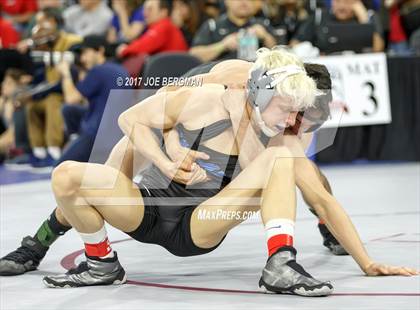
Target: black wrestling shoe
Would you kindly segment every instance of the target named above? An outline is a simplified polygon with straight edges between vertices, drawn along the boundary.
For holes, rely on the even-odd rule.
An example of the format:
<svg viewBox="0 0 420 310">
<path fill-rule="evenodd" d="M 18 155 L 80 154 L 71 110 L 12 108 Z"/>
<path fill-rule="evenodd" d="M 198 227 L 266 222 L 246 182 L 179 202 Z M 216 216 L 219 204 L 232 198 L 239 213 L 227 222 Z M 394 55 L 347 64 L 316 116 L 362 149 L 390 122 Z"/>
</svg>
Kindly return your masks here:
<svg viewBox="0 0 420 310">
<path fill-rule="evenodd" d="M 318 228 L 323 239 L 323 245 L 329 249 L 334 255 L 349 255 L 345 249 L 344 248 L 333 235 L 326 226 L 327 225 L 323 224 L 318 223 Z M 312 213 L 319 219 L 318 215 L 314 209 L 310 208 L 309 207 L 309 211 Z"/>
<path fill-rule="evenodd" d="M 64 288 L 88 286 L 107 285 L 117 285 L 125 283 L 127 279 L 126 274 L 118 260 L 117 253 L 114 251 L 114 257 L 102 259 L 86 256 L 86 261 L 82 262 L 75 268 L 70 270 L 65 274 L 54 276 L 47 276 L 43 278 L 43 281 L 46 286 L 52 288 Z"/>
<path fill-rule="evenodd" d="M 345 249 L 344 248 L 332 234 L 328 229 L 325 224 L 318 224 L 318 227 L 320 232 L 323 239 L 323 245 L 329 249 L 334 255 L 349 255 Z"/>
<path fill-rule="evenodd" d="M 35 238 L 30 236 L 26 236 L 22 241 L 21 246 L 16 250 L 8 254 L 0 259 L 0 276 L 11 276 L 18 275 L 37 269 L 41 261 L 46 254 L 49 248 L 44 246 Z"/>
<path fill-rule="evenodd" d="M 296 262 L 296 249 L 292 247 L 287 246 L 281 248 L 275 253 L 268 258 L 266 265 L 262 271 L 262 275 L 259 281 L 259 286 L 264 292 L 271 293 L 291 294 L 310 297 L 326 296 L 331 294 L 333 291 L 333 287 L 330 282 L 323 282 L 315 279 L 303 269 L 303 267 Z"/>
</svg>

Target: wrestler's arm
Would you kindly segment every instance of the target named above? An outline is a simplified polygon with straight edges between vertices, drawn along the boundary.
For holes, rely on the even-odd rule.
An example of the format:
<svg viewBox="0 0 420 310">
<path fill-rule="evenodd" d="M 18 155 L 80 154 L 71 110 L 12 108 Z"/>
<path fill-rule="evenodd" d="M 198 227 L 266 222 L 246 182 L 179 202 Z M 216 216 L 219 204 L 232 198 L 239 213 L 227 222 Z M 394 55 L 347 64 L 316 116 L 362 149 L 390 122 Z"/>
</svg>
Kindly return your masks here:
<svg viewBox="0 0 420 310">
<path fill-rule="evenodd" d="M 367 253 L 353 224 L 344 210 L 337 201 L 327 190 L 322 183 L 320 176 L 315 169 L 313 164 L 306 156 L 300 140 L 295 136 L 280 136 L 270 140 L 270 145 L 274 146 L 281 144 L 285 145 L 295 154 L 295 177 L 296 183 L 308 202 L 316 211 L 321 218 L 326 222 L 327 226 L 347 251 L 355 260 L 363 271 L 368 275 L 389 275 L 393 274 L 406 275 L 413 275 L 418 273 L 415 270 L 401 267 L 393 267 L 374 263 Z M 245 136 L 241 137 L 241 123 L 239 120 L 239 124 L 236 137 L 239 142 L 246 146 L 248 141 Z M 231 113 L 232 122 L 237 121 L 237 113 Z M 259 151 L 262 145 L 254 144 L 253 149 L 257 146 Z"/>
<path fill-rule="evenodd" d="M 131 143 L 127 136 L 120 139 L 111 151 L 105 163 L 104 164 L 108 166 L 112 167 L 120 171 L 130 179 L 134 178 L 133 177 L 133 148 Z"/>
<path fill-rule="evenodd" d="M 320 217 L 325 221 L 327 226 L 347 251 L 356 261 L 363 271 L 372 261 L 367 254 L 357 233 L 350 219 L 336 199 L 329 193 L 326 190 L 320 180 L 317 173 L 309 159 L 303 157 L 299 157 L 295 159 L 295 175 L 297 185 L 308 202 L 315 210 Z"/>
<path fill-rule="evenodd" d="M 177 163 L 179 168 L 179 172 L 176 178 L 173 179 L 182 184 L 194 184 L 207 180 L 205 171 L 203 177 L 199 178 L 195 176 L 203 169 L 198 166 L 193 166 L 197 159 L 209 159 L 209 157 L 206 153 L 197 151 L 191 150 L 182 146 L 179 141 L 179 136 L 176 130 L 172 129 L 164 135 L 166 150 L 166 152 L 173 163 Z M 151 162 L 144 157 L 141 153 L 136 150 L 127 136 L 124 136 L 113 148 L 105 164 L 118 170 L 124 174 L 127 178 L 131 179 L 148 166 Z M 182 172 L 191 172 L 195 170 L 195 173 L 190 175 Z"/>
<path fill-rule="evenodd" d="M 122 131 L 129 139 L 137 150 L 164 173 L 167 174 L 170 169 L 172 163 L 161 149 L 158 141 L 152 130 L 154 128 L 164 130 L 171 130 L 176 124 L 179 116 L 187 99 L 188 93 L 182 89 L 180 91 L 156 94 L 142 101 L 121 114 L 118 119 L 118 123 Z"/>
<path fill-rule="evenodd" d="M 136 150 L 131 142 L 127 136 L 123 136 L 112 149 L 108 158 L 104 164 L 114 168 L 118 170 L 131 179 L 138 173 L 147 167 L 151 163 L 141 153 Z"/>
<path fill-rule="evenodd" d="M 302 149 L 291 144 L 288 138 L 287 144 L 295 155 L 295 180 L 297 185 L 308 201 L 311 206 L 313 206 L 318 215 L 325 221 L 327 226 L 332 233 L 349 254 L 353 257 L 363 271 L 368 275 L 389 275 L 393 274 L 408 275 L 418 274 L 416 270 L 402 267 L 393 267 L 374 263 L 367 253 L 357 232 L 351 220 L 339 203 L 325 188 L 321 182 L 316 170 L 310 160 L 304 156 Z"/>
<path fill-rule="evenodd" d="M 133 144 L 127 136 L 123 136 L 113 148 L 105 164 L 119 170 L 131 180 L 135 175 L 148 166 L 152 162 L 144 156 L 140 152 L 136 150 Z M 179 164 L 179 169 L 186 171 L 191 171 L 194 162 L 198 159 L 207 159 L 210 157 L 203 152 L 193 151 L 183 147 L 180 143 L 178 132 L 174 129 L 164 132 L 164 136 L 166 151 L 172 162 Z M 177 180 L 182 183 L 187 183 L 187 179 L 178 178 Z"/>
<path fill-rule="evenodd" d="M 332 195 L 332 189 L 330 184 L 327 178 L 321 171 L 317 165 L 312 161 L 310 161 L 310 162 L 315 170 L 322 184 L 327 191 L 328 193 Z M 309 147 L 312 141 L 313 137 L 313 133 L 304 133 L 299 137 L 302 144 L 303 149 L 307 150 Z M 302 192 L 302 196 L 306 204 L 314 211 L 314 206 L 311 205 L 309 200 Z"/>
<path fill-rule="evenodd" d="M 177 91 L 158 94 L 148 98 L 121 114 L 118 120 L 119 125 L 134 147 L 144 157 L 146 161 L 153 163 L 159 170 L 169 178 L 177 182 L 189 185 L 201 182 L 205 182 L 208 178 L 204 170 L 197 165 L 192 164 L 196 158 L 209 159 L 206 154 L 200 152 L 188 151 L 187 158 L 191 163 L 170 158 L 162 151 L 158 139 L 150 128 L 162 129 L 165 138 L 169 132 L 174 131 L 174 126 L 178 121 L 185 104 L 191 98 L 191 89 L 183 88 Z"/>
</svg>

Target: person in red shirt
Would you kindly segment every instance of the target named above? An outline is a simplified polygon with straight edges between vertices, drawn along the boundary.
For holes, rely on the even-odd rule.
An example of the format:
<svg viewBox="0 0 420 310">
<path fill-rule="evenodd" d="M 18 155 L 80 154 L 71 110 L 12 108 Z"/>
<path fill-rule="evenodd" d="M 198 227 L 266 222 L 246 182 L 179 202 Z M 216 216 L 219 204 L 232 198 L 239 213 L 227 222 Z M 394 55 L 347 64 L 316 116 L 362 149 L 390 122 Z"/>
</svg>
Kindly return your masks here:
<svg viewBox="0 0 420 310">
<path fill-rule="evenodd" d="M 0 10 L 3 14 L 8 16 L 13 22 L 18 24 L 27 23 L 36 12 L 38 7 L 37 6 L 37 0 L 0 0 Z"/>
<path fill-rule="evenodd" d="M 402 5 L 404 1 L 393 0 L 385 1 L 385 6 L 389 12 L 389 17 L 388 52 L 394 55 L 406 56 L 411 55 L 413 51 L 409 49 L 408 36 L 404 28 L 400 14 Z"/>
<path fill-rule="evenodd" d="M 181 30 L 174 24 L 172 22 L 170 18 L 172 6 L 172 2 L 167 0 L 147 0 L 144 4 L 144 15 L 147 26 L 147 31 L 137 39 L 129 44 L 122 44 L 117 49 L 117 54 L 120 58 L 142 54 L 155 54 L 160 52 L 175 51 L 188 51 L 188 46 Z"/>
<path fill-rule="evenodd" d="M 11 22 L 4 20 L 0 15 L 0 49 L 14 47 L 19 40 L 20 40 L 20 36 L 19 34 L 14 28 Z"/>
</svg>

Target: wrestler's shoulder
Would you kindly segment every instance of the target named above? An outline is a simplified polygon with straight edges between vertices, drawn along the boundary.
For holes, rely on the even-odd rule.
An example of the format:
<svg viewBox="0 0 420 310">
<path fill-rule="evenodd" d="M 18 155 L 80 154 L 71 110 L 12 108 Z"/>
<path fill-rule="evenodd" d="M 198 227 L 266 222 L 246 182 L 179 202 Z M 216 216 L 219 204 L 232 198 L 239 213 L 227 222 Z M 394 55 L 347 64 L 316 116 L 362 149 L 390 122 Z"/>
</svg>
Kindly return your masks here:
<svg viewBox="0 0 420 310">
<path fill-rule="evenodd" d="M 187 86 L 182 87 L 175 91 L 173 95 L 175 96 L 190 95 L 196 95 L 200 96 L 207 95 L 213 93 L 217 93 L 222 92 L 226 89 L 225 88 L 223 84 L 215 83 L 205 83 L 200 86 L 192 87 L 185 87 Z"/>
<path fill-rule="evenodd" d="M 247 68 L 247 69 L 252 66 L 252 63 L 244 60 L 236 59 L 228 59 L 230 60 L 225 60 L 220 62 L 213 67 L 210 71 L 211 72 L 224 71 L 231 68 L 231 67 L 242 68 Z"/>
<path fill-rule="evenodd" d="M 201 86 L 197 87 L 181 87 L 178 89 L 173 91 L 163 92 L 157 93 L 161 98 L 165 98 L 165 100 L 170 100 L 176 102 L 193 102 L 200 103 L 213 102 L 222 95 L 225 90 L 224 85 L 220 84 L 210 83 L 206 83 Z"/>
</svg>

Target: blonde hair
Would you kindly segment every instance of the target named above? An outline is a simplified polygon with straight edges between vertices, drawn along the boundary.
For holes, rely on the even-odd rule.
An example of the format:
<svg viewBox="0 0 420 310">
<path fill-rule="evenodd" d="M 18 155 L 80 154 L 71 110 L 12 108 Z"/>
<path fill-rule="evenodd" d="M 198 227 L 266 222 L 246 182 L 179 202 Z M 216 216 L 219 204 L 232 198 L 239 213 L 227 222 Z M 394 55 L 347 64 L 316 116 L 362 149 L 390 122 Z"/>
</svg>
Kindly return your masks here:
<svg viewBox="0 0 420 310">
<path fill-rule="evenodd" d="M 271 49 L 265 48 L 261 48 L 257 50 L 257 57 L 255 62 L 250 71 L 261 68 L 268 70 L 289 65 L 294 65 L 302 68 L 303 72 L 292 75 L 285 79 L 283 81 L 276 85 L 276 90 L 279 95 L 284 98 L 291 101 L 293 104 L 292 108 L 295 110 L 304 110 L 313 106 L 316 94 L 316 82 L 306 74 L 303 62 L 295 55 L 287 51 L 283 48 L 275 47 Z M 280 74 L 274 74 L 274 78 L 280 77 Z"/>
</svg>

